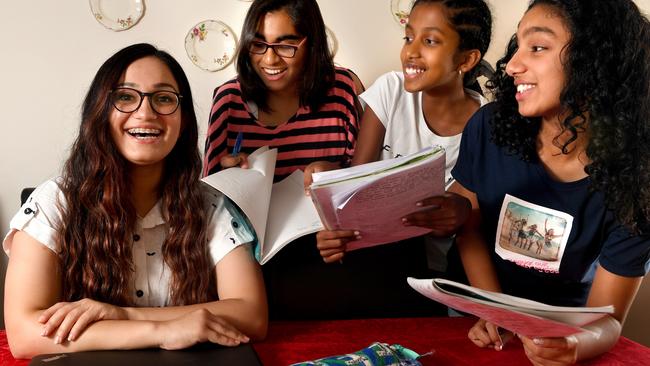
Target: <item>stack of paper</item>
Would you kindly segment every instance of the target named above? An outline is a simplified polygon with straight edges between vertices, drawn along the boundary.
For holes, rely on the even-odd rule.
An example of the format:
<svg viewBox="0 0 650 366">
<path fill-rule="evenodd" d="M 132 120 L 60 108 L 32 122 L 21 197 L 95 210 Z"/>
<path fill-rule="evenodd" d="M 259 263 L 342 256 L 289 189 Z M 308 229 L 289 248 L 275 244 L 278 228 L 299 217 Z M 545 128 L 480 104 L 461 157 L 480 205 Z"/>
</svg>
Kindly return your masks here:
<svg viewBox="0 0 650 366">
<path fill-rule="evenodd" d="M 325 227 L 330 230 L 359 230 L 362 239 L 347 243 L 347 251 L 381 244 L 390 243 L 428 233 L 430 229 L 413 226 L 403 226 L 402 217 L 422 209 L 415 204 L 426 198 L 442 195 L 444 191 L 445 151 L 441 146 L 434 146 L 408 156 L 361 165 L 349 168 L 313 174 L 313 183 L 310 188 L 312 198 Z"/>
</svg>

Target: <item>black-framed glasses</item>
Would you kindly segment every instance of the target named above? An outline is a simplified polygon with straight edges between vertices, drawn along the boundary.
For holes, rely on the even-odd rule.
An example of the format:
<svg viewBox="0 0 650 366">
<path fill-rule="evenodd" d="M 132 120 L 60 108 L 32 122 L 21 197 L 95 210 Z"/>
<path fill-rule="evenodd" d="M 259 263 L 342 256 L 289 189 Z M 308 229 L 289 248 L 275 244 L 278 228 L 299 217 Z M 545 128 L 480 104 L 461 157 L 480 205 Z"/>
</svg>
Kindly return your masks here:
<svg viewBox="0 0 650 366">
<path fill-rule="evenodd" d="M 139 109 L 145 96 L 148 97 L 150 106 L 158 115 L 168 115 L 173 113 L 178 109 L 182 95 L 172 91 L 162 90 L 146 93 L 132 88 L 124 87 L 121 87 L 111 90 L 110 95 L 111 102 L 118 111 L 125 113 L 130 113 Z"/>
<path fill-rule="evenodd" d="M 270 43 L 263 41 L 259 40 L 255 40 L 250 43 L 249 48 L 249 52 L 256 54 L 264 54 L 267 52 L 268 48 L 272 48 L 276 55 L 285 58 L 293 58 L 295 55 L 299 47 L 305 42 L 306 38 L 305 36 L 297 45 L 293 45 L 284 43 Z"/>
</svg>

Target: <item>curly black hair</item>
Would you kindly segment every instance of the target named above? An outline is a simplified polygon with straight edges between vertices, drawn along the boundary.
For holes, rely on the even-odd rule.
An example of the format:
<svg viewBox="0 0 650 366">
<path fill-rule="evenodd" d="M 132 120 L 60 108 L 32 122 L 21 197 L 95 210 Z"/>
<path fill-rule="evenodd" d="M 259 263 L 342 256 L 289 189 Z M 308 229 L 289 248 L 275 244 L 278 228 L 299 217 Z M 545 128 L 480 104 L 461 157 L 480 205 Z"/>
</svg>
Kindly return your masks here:
<svg viewBox="0 0 650 366">
<path fill-rule="evenodd" d="M 590 176 L 591 188 L 604 193 L 607 207 L 613 211 L 620 222 L 636 234 L 648 234 L 650 227 L 650 155 L 646 145 L 650 139 L 650 49 L 650 24 L 631 0 L 533 0 L 527 10 L 539 5 L 550 6 L 560 14 L 570 34 L 570 40 L 566 46 L 564 64 L 566 83 L 560 95 L 560 102 L 569 113 L 562 123 L 565 132 L 569 131 L 572 138 L 562 142 L 556 136 L 555 143 L 563 153 L 568 153 L 579 133 L 589 133 L 589 138 L 586 152 L 590 162 L 584 170 Z M 491 141 L 526 161 L 537 161 L 536 140 L 541 122 L 541 118 L 527 118 L 520 115 L 515 97 L 516 90 L 513 80 L 506 72 L 506 65 L 517 50 L 517 40 L 514 36 L 509 43 L 504 57 L 497 62 L 495 75 L 487 84 L 495 99 L 495 112 L 491 124 Z"/>
</svg>

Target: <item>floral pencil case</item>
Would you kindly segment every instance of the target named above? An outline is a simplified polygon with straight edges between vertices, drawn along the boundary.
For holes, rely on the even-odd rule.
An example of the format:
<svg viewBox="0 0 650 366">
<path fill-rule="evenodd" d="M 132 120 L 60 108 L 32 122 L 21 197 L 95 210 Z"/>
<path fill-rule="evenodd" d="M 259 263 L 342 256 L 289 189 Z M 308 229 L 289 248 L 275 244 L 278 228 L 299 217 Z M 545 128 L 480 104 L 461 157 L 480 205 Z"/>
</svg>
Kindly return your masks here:
<svg viewBox="0 0 650 366">
<path fill-rule="evenodd" d="M 316 360 L 297 363 L 290 366 L 387 366 L 421 366 L 421 363 L 417 360 L 421 357 L 428 354 L 421 355 L 409 349 L 403 347 L 397 344 L 392 345 L 376 342 L 359 351 L 349 354 L 326 357 Z"/>
</svg>

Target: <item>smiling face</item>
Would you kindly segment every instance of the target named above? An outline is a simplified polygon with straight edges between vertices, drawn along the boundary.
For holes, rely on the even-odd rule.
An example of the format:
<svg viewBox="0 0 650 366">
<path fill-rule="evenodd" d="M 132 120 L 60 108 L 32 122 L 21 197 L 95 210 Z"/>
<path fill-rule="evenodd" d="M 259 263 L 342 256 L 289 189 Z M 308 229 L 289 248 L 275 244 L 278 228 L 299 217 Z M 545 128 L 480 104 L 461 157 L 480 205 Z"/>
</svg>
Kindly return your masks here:
<svg viewBox="0 0 650 366">
<path fill-rule="evenodd" d="M 269 43 L 279 43 L 296 46 L 299 46 L 293 58 L 278 56 L 270 46 L 264 54 L 260 54 L 250 53 L 251 60 L 253 67 L 270 92 L 296 92 L 298 80 L 302 77 L 305 54 L 305 50 L 308 40 L 301 43 L 304 39 L 304 36 L 298 34 L 295 28 L 292 20 L 285 10 L 282 9 L 266 13 L 260 20 L 256 34 L 255 40 L 262 41 Z"/>
<path fill-rule="evenodd" d="M 109 117 L 112 138 L 121 155 L 134 166 L 148 166 L 157 165 L 162 168 L 166 156 L 171 152 L 179 137 L 181 128 L 181 110 L 180 106 L 174 113 L 167 115 L 159 115 L 151 107 L 148 95 L 142 102 L 138 109 L 130 113 L 123 113 L 113 107 Z M 162 61 L 155 57 L 150 56 L 135 61 L 129 65 L 120 79 L 116 87 L 128 87 L 142 92 L 169 91 L 178 92 L 179 88 L 170 70 Z"/>
<path fill-rule="evenodd" d="M 517 32 L 518 49 L 506 66 L 506 72 L 513 77 L 517 89 L 516 98 L 521 116 L 529 117 L 541 117 L 548 120 L 557 119 L 562 111 L 560 96 L 565 84 L 565 71 L 563 63 L 563 51 L 570 39 L 570 35 L 559 12 L 555 9 L 546 5 L 536 5 L 526 13 L 519 24 Z"/>
<path fill-rule="evenodd" d="M 410 92 L 424 91 L 441 86 L 450 85 L 454 82 L 462 81 L 462 76 L 458 74 L 459 64 L 456 59 L 459 42 L 459 35 L 450 25 L 446 17 L 443 5 L 436 3 L 423 3 L 416 6 L 411 13 L 405 29 L 404 44 L 401 51 L 401 59 L 405 81 L 405 89 Z"/>
</svg>

